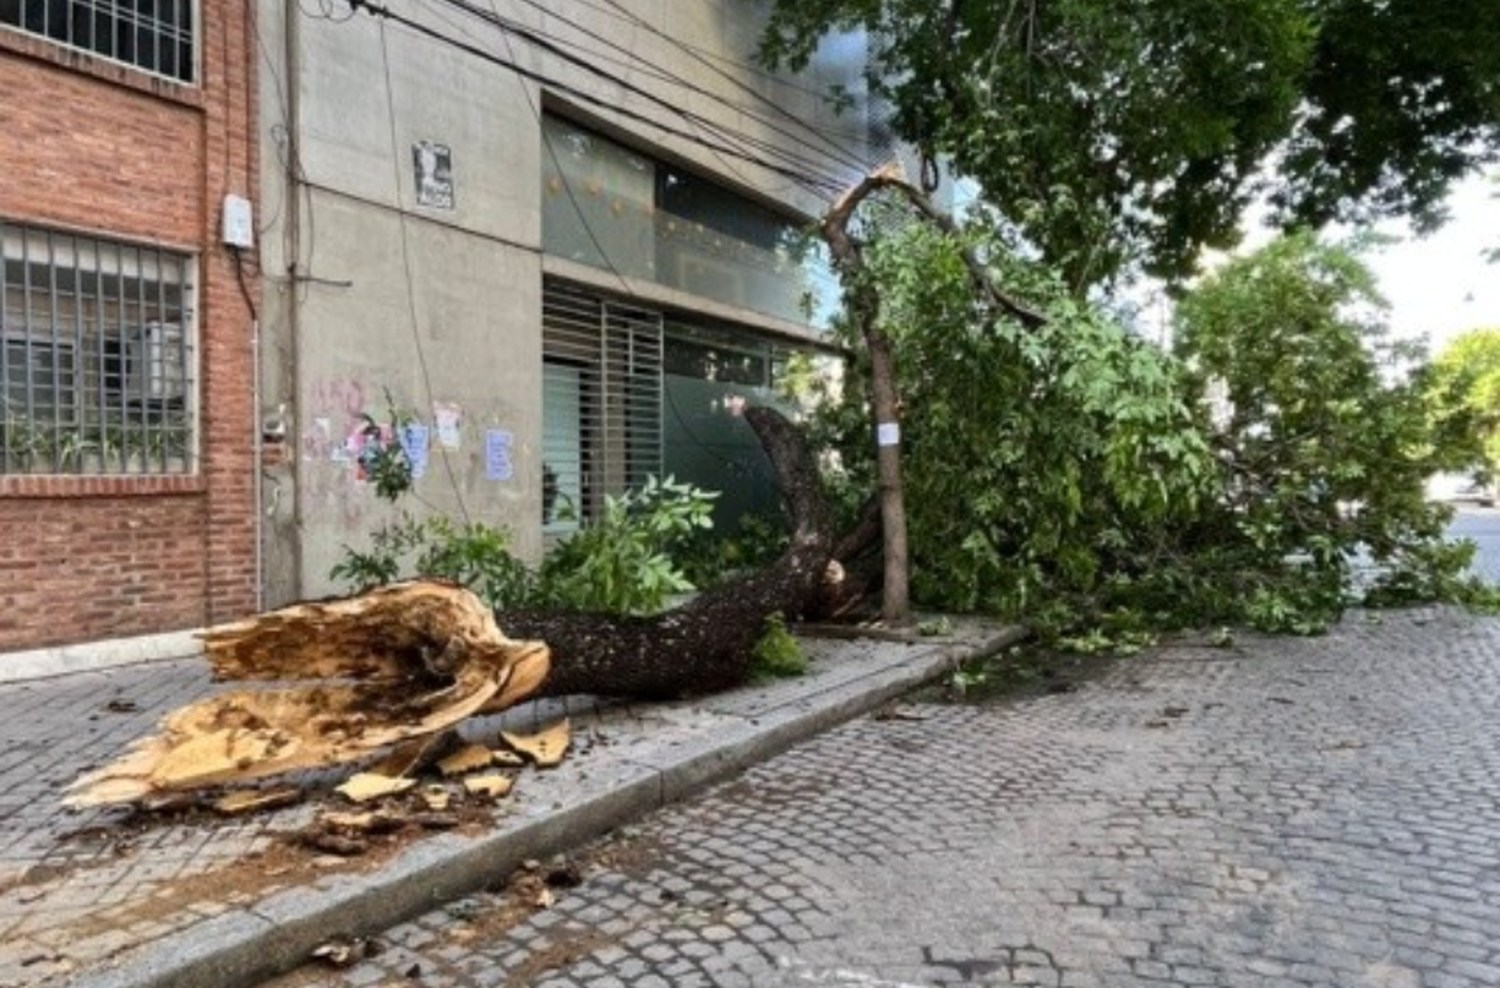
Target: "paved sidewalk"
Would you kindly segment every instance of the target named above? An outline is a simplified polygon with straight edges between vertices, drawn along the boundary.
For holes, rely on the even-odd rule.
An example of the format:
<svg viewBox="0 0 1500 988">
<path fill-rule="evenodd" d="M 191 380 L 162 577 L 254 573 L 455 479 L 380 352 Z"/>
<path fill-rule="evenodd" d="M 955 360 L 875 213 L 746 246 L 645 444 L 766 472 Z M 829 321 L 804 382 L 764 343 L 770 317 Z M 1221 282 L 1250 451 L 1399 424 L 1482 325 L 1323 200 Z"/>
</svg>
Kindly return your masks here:
<svg viewBox="0 0 1500 988">
<path fill-rule="evenodd" d="M 696 702 L 611 706 L 586 698 L 538 702 L 464 726 L 471 738 L 545 726 L 564 714 L 573 720 L 574 748 L 562 767 L 547 773 L 526 772 L 490 822 L 415 837 L 384 852 L 341 858 L 307 849 L 295 840 L 327 798 L 249 817 L 222 818 L 203 812 L 139 814 L 124 808 L 70 812 L 60 802 L 65 787 L 83 771 L 115 758 L 174 707 L 219 690 L 197 659 L 165 661 L 0 684 L 0 987 L 65 984 L 117 988 L 248 985 L 292 966 L 330 936 L 375 930 L 507 876 L 521 861 L 565 849 L 778 753 L 798 741 L 887 701 L 968 657 L 998 650 L 1020 637 L 1015 629 L 961 621 L 951 637 L 914 643 L 808 640 L 812 671 L 805 678 L 743 689 Z M 346 772 L 297 779 L 320 793 Z"/>
</svg>

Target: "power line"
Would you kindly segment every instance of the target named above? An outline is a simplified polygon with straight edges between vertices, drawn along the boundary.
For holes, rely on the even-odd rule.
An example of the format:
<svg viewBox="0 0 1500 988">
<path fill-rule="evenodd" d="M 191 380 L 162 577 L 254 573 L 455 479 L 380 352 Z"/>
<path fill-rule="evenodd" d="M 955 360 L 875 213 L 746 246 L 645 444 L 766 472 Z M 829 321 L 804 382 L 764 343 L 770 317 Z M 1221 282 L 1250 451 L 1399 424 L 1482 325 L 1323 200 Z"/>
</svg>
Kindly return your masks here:
<svg viewBox="0 0 1500 988">
<path fill-rule="evenodd" d="M 398 211 L 401 253 L 406 291 L 408 314 L 417 358 L 427 399 L 430 404 L 434 398 L 431 376 L 418 322 L 407 223 L 407 211 L 403 208 Z M 393 82 L 390 67 L 390 59 L 385 27 L 382 22 L 379 27 L 393 169 L 397 195 L 399 200 L 401 184 L 400 152 L 397 132 Z M 440 445 L 445 472 L 456 498 L 465 523 L 472 524 L 462 489 L 459 484 L 446 446 Z M 393 436 L 393 441 L 404 444 L 404 436 Z"/>
<path fill-rule="evenodd" d="M 512 34 L 571 65 L 619 86 L 652 104 L 669 111 L 691 124 L 702 125 L 728 139 L 735 140 L 809 173 L 818 173 L 819 165 L 811 160 L 797 155 L 783 146 L 733 131 L 698 114 L 682 109 L 680 105 L 602 69 L 594 62 L 597 52 L 587 51 L 587 57 L 565 51 L 562 43 L 502 16 L 495 10 L 485 11 L 466 0 L 436 0 L 489 24 L 508 36 Z M 847 184 L 834 177 L 823 175 L 824 181 L 832 188 Z M 677 84 L 693 89 L 693 85 L 677 77 Z M 724 103 L 739 112 L 746 112 L 742 106 Z M 704 95 L 715 97 L 711 93 L 698 89 Z M 574 24 L 566 19 L 559 18 L 565 23 Z M 795 135 L 786 134 L 795 141 Z"/>
<path fill-rule="evenodd" d="M 812 127 L 780 103 L 767 97 L 737 77 L 714 64 L 697 48 L 667 34 L 639 16 L 626 9 L 616 0 L 603 0 L 606 4 L 620 11 L 620 15 L 652 34 L 670 43 L 710 71 L 753 98 L 767 105 L 773 111 L 819 138 L 832 151 L 832 155 L 863 172 L 869 170 L 869 163 L 822 131 Z M 694 87 L 697 91 L 706 93 L 730 108 L 742 108 L 699 87 Z M 763 117 L 751 117 L 786 136 L 793 136 L 768 123 Z M 522 0 L 533 6 L 539 6 L 538 0 Z M 784 83 L 779 77 L 765 76 L 778 83 Z M 815 90 L 803 90 L 818 95 Z"/>
<path fill-rule="evenodd" d="M 691 143 L 745 161 L 773 174 L 814 185 L 825 195 L 842 191 L 843 183 L 835 178 L 824 176 L 808 176 L 806 170 L 798 170 L 745 151 L 730 144 L 714 141 L 594 95 L 582 89 L 521 65 L 513 58 L 503 58 L 473 43 L 456 39 L 420 22 L 368 0 L 349 0 L 351 7 L 388 20 L 439 43 L 509 70 L 524 78 L 543 84 L 578 101 L 642 124 Z M 683 111 L 663 99 L 644 93 L 650 101 L 667 109 L 675 116 L 684 116 Z M 604 77 L 633 92 L 642 92 L 625 81 L 603 73 Z"/>
<path fill-rule="evenodd" d="M 625 56 L 629 61 L 625 64 L 665 82 L 672 83 L 746 116 L 794 142 L 863 172 L 868 169 L 867 163 L 847 147 L 839 143 L 827 133 L 808 124 L 781 104 L 769 98 L 733 75 L 710 63 L 692 47 L 666 34 L 648 22 L 621 7 L 616 0 L 605 0 L 632 23 L 675 46 L 708 70 L 774 111 L 822 144 L 822 149 L 814 148 L 805 137 L 779 126 L 763 116 L 693 81 L 650 63 L 620 44 L 576 21 L 551 11 L 539 0 L 519 0 L 524 4 L 544 13 L 602 45 Z M 598 52 L 588 51 L 598 58 Z"/>
</svg>

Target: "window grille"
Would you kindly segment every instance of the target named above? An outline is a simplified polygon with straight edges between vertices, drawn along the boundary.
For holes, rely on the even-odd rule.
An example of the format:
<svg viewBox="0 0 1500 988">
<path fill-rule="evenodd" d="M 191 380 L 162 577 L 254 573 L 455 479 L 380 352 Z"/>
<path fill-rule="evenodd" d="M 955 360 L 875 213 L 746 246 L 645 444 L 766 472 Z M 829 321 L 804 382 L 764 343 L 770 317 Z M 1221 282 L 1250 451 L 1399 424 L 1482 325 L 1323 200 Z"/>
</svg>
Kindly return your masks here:
<svg viewBox="0 0 1500 988">
<path fill-rule="evenodd" d="M 195 468 L 195 359 L 192 335 L 192 259 L 182 254 L 0 222 L 0 473 L 99 474 L 187 474 Z"/>
<path fill-rule="evenodd" d="M 194 81 L 194 0 L 0 0 L 0 24 L 52 40 L 65 46 L 121 62 L 158 75 L 185 82 Z"/>
<path fill-rule="evenodd" d="M 600 298 L 571 287 L 549 282 L 543 289 L 543 390 L 544 531 L 559 533 L 598 517 L 605 495 L 619 495 L 662 473 L 662 397 L 663 321 L 660 313 Z"/>
</svg>

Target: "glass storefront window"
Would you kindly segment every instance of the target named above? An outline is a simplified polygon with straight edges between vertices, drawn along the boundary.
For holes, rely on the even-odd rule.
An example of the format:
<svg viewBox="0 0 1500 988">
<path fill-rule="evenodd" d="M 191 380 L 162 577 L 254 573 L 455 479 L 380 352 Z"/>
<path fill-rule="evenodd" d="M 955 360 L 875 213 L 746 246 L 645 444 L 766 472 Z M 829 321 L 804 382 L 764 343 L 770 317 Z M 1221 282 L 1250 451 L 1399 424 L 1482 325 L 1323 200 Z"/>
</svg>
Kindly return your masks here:
<svg viewBox="0 0 1500 988">
<path fill-rule="evenodd" d="M 545 249 L 551 254 L 634 277 L 657 280 L 654 219 L 655 165 L 651 160 L 554 116 L 543 120 L 543 225 Z"/>
<path fill-rule="evenodd" d="M 707 179 L 645 157 L 569 122 L 550 117 L 544 119 L 543 176 L 543 243 L 548 253 L 630 276 L 639 277 L 712 300 L 790 321 L 826 328 L 839 298 L 825 248 L 802 224 Z"/>
</svg>

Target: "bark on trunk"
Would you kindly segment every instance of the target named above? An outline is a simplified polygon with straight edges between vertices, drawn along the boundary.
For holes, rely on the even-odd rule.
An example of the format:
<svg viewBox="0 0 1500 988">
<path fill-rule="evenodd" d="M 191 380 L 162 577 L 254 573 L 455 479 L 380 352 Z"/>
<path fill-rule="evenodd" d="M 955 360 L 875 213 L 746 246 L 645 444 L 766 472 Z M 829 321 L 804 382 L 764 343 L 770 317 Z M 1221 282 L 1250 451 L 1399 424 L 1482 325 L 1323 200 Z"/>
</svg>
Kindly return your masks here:
<svg viewBox="0 0 1500 988">
<path fill-rule="evenodd" d="M 794 528 L 789 550 L 768 568 L 705 592 L 686 604 L 661 615 L 646 617 L 504 611 L 496 615 L 499 624 L 516 637 L 546 641 L 552 655 L 552 672 L 540 689 L 540 695 L 587 693 L 650 699 L 710 692 L 738 684 L 744 679 L 754 644 L 764 631 L 766 617 L 778 613 L 793 621 L 817 601 L 832 552 L 831 524 L 815 462 L 800 431 L 773 409 L 753 408 L 745 412 L 775 470 Z"/>
<path fill-rule="evenodd" d="M 835 202 L 823 220 L 822 232 L 844 284 L 846 306 L 865 343 L 871 359 L 871 389 L 875 429 L 878 492 L 884 541 L 884 567 L 882 593 L 882 618 L 895 627 L 910 622 L 908 545 L 901 474 L 899 400 L 889 342 L 879 325 L 880 295 L 869 282 L 861 248 L 847 230 L 855 209 L 882 181 L 871 175 Z"/>
</svg>

